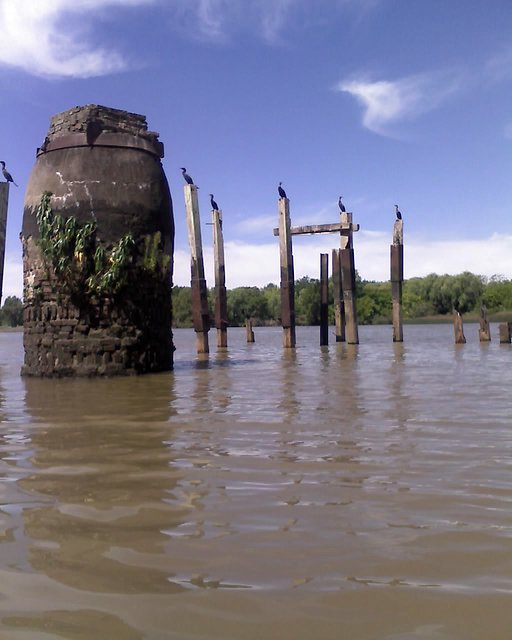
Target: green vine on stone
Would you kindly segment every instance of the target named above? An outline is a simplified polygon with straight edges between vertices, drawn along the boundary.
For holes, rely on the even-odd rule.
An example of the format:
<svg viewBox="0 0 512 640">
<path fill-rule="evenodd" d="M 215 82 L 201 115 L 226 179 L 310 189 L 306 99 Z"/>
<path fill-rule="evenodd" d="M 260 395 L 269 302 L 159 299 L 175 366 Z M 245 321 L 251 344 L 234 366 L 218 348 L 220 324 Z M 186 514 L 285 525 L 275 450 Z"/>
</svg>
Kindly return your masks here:
<svg viewBox="0 0 512 640">
<path fill-rule="evenodd" d="M 108 250 L 97 240 L 97 226 L 95 222 L 80 223 L 74 216 L 66 218 L 53 212 L 50 204 L 51 192 L 44 192 L 36 213 L 36 219 L 40 233 L 38 244 L 46 262 L 51 265 L 57 277 L 66 284 L 70 294 L 78 296 L 100 296 L 117 294 L 127 283 L 131 265 L 134 261 L 135 249 L 135 241 L 131 233 L 124 236 Z"/>
</svg>

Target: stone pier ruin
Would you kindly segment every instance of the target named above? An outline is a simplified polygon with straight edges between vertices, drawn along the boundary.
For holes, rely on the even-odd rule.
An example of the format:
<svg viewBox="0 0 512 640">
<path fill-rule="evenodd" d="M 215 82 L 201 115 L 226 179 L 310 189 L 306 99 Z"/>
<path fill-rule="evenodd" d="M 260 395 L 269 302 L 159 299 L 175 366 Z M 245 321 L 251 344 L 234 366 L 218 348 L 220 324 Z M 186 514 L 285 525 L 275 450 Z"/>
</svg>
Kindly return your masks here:
<svg viewBox="0 0 512 640">
<path fill-rule="evenodd" d="M 143 373 L 172 369 L 173 349 L 171 322 L 171 285 L 173 262 L 174 223 L 169 187 L 162 167 L 163 147 L 156 133 L 149 131 L 144 116 L 96 105 L 74 108 L 53 117 L 48 134 L 36 155 L 36 161 L 26 190 L 22 234 L 24 285 L 24 338 L 25 358 L 21 374 L 35 376 L 92 376 Z"/>
</svg>

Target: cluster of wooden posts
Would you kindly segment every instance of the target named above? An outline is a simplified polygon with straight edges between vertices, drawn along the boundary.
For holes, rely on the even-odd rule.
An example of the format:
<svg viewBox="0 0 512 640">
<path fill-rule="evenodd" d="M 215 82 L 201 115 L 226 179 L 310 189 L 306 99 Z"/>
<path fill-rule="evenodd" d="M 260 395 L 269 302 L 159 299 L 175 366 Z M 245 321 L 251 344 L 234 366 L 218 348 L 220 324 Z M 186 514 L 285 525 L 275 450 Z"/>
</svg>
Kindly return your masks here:
<svg viewBox="0 0 512 640">
<path fill-rule="evenodd" d="M 278 202 L 278 214 L 279 226 L 273 230 L 274 235 L 279 237 L 280 261 L 281 320 L 283 331 L 283 346 L 290 349 L 296 347 L 296 332 L 294 286 L 294 263 L 292 245 L 292 235 L 311 235 L 321 233 L 338 233 L 340 237 L 340 249 L 332 249 L 332 275 L 334 290 L 335 334 L 337 342 L 359 344 L 356 304 L 356 287 L 353 233 L 359 231 L 359 225 L 353 222 L 353 213 L 344 211 L 340 213 L 340 219 L 338 223 L 291 227 L 290 200 L 283 196 Z M 198 354 L 209 352 L 208 335 L 210 324 L 201 240 L 200 221 L 196 185 L 186 183 L 184 190 L 191 259 L 192 314 Z M 227 348 L 227 299 L 225 283 L 225 269 L 221 211 L 212 210 L 212 215 L 215 274 L 215 326 L 217 330 L 217 348 Z M 397 342 L 403 341 L 402 318 L 403 249 L 403 221 L 396 219 L 391 248 L 391 273 L 393 308 L 393 340 Z M 321 293 L 320 328 L 320 345 L 328 345 L 328 294 L 329 254 L 320 254 L 320 289 Z M 251 319 L 246 320 L 247 342 L 255 342 Z"/>
<path fill-rule="evenodd" d="M 481 307 L 480 311 L 479 330 L 479 338 L 480 342 L 491 342 L 491 337 L 490 328 L 485 307 Z M 463 328 L 463 320 L 461 315 L 458 311 L 454 310 L 453 315 L 455 342 L 457 344 L 465 344 L 466 340 Z M 499 342 L 503 344 L 510 344 L 512 335 L 512 322 L 507 322 L 499 324 Z"/>
<path fill-rule="evenodd" d="M 358 345 L 359 340 L 356 308 L 355 265 L 353 243 L 353 233 L 359 231 L 359 225 L 354 223 L 352 212 L 340 212 L 340 220 L 336 223 L 292 227 L 291 222 L 289 199 L 284 197 L 278 200 L 278 214 L 279 226 L 273 230 L 274 236 L 279 236 L 280 260 L 281 320 L 283 331 L 283 346 L 290 349 L 296 347 L 296 332 L 294 286 L 295 281 L 292 236 L 325 233 L 337 233 L 340 237 L 340 248 L 332 249 L 332 274 L 334 298 L 335 332 L 335 341 Z M 184 189 L 191 257 L 191 280 L 193 323 L 197 338 L 197 353 L 209 352 L 208 337 L 210 322 L 202 252 L 200 223 L 196 185 L 186 184 Z M 217 330 L 217 349 L 227 348 L 227 296 L 225 282 L 225 267 L 221 211 L 212 210 L 214 260 L 215 264 L 215 326 Z M 392 338 L 394 342 L 403 342 L 402 295 L 404 268 L 403 221 L 397 218 L 394 223 L 392 242 L 390 249 L 390 273 L 392 300 Z M 328 319 L 328 298 L 329 254 L 320 253 L 320 345 L 327 345 L 329 340 Z M 453 316 L 455 343 L 460 344 L 465 343 L 462 315 L 455 310 Z M 481 308 L 479 338 L 481 342 L 491 341 L 490 330 L 486 310 Z M 512 323 L 502 323 L 499 328 L 500 343 L 511 343 Z M 249 317 L 246 321 L 247 342 L 255 342 L 252 321 Z"/>
<path fill-rule="evenodd" d="M 340 249 L 332 249 L 332 274 L 334 290 L 335 333 L 337 342 L 345 342 L 356 345 L 359 341 L 356 306 L 355 275 L 355 267 L 353 243 L 353 233 L 359 231 L 359 225 L 353 223 L 351 212 L 340 212 L 340 219 L 339 223 L 292 227 L 291 223 L 289 198 L 280 198 L 278 204 L 279 227 L 274 230 L 274 235 L 279 237 L 280 248 L 281 294 L 281 318 L 283 330 L 283 347 L 288 348 L 296 347 L 294 293 L 294 266 L 292 244 L 292 235 L 309 235 L 321 233 L 338 233 L 340 237 Z M 328 262 L 329 254 L 320 254 L 320 288 L 321 296 L 320 319 L 320 345 L 328 345 L 328 279 L 329 275 Z"/>
</svg>

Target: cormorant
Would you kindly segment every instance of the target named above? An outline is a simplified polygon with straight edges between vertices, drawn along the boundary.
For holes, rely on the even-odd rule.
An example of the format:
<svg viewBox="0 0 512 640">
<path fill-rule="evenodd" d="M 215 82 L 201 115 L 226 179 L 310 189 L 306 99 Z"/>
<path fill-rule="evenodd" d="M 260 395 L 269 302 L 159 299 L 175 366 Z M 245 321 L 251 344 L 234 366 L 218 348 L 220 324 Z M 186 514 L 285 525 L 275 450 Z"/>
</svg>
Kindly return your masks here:
<svg viewBox="0 0 512 640">
<path fill-rule="evenodd" d="M 219 209 L 218 205 L 214 199 L 214 198 L 213 194 L 209 194 L 210 198 L 210 203 L 213 211 L 218 211 Z"/>
<path fill-rule="evenodd" d="M 343 203 L 342 202 L 342 196 L 340 196 L 338 201 L 338 205 L 341 213 L 346 212 L 346 209 Z"/>
<path fill-rule="evenodd" d="M 401 220 L 402 219 L 402 215 L 399 209 L 398 205 L 395 204 L 395 208 L 396 218 L 397 220 Z"/>
<path fill-rule="evenodd" d="M 193 185 L 194 183 L 192 179 L 186 172 L 186 168 L 182 167 L 181 169 L 183 177 L 184 178 L 186 183 L 189 184 Z"/>
<path fill-rule="evenodd" d="M 0 164 L 2 165 L 2 173 L 6 181 L 7 182 L 11 182 L 16 186 L 18 187 L 18 184 L 14 182 L 14 181 L 11 174 L 5 169 L 5 162 L 0 160 Z"/>
<path fill-rule="evenodd" d="M 282 187 L 282 182 L 279 182 L 278 191 L 280 199 L 281 198 L 285 198 L 286 200 L 287 196 L 285 191 Z"/>
</svg>

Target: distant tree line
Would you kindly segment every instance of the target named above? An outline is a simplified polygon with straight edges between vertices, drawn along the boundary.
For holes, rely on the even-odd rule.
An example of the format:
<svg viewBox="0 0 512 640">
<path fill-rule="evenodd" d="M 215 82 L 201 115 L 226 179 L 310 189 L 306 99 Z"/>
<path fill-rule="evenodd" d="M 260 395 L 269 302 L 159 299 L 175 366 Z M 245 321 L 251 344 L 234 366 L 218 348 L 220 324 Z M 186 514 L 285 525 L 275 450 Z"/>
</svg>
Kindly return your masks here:
<svg viewBox="0 0 512 640">
<path fill-rule="evenodd" d="M 403 315 L 406 320 L 422 319 L 430 316 L 451 314 L 454 308 L 462 314 L 479 310 L 483 304 L 489 312 L 512 310 L 512 281 L 499 276 L 488 278 L 465 272 L 458 275 L 443 275 L 431 274 L 425 277 L 406 280 L 403 285 Z M 241 326 L 249 316 L 255 324 L 266 325 L 280 324 L 280 291 L 277 285 L 269 284 L 264 287 L 238 287 L 227 292 L 229 326 Z M 389 282 L 378 282 L 362 280 L 356 273 L 356 295 L 358 319 L 360 324 L 383 324 L 392 322 L 392 309 L 391 286 Z M 298 325 L 318 325 L 320 321 L 320 293 L 319 280 L 304 276 L 295 282 L 295 300 L 296 320 Z M 174 286 L 173 291 L 173 320 L 176 327 L 192 327 L 190 288 Z M 330 323 L 334 321 L 332 280 L 329 284 L 329 313 Z M 209 301 L 213 318 L 214 289 L 209 291 Z"/>
<path fill-rule="evenodd" d="M 403 285 L 403 315 L 406 320 L 422 319 L 430 316 L 451 314 L 454 308 L 463 314 L 478 310 L 483 304 L 490 313 L 502 311 L 512 311 L 512 281 L 501 276 L 488 278 L 465 272 L 455 276 L 431 274 L 425 277 L 406 280 Z M 274 284 L 269 284 L 264 287 L 239 287 L 227 291 L 228 320 L 229 326 L 243 326 L 247 317 L 252 318 L 254 324 L 265 325 L 280 325 L 280 288 Z M 391 283 L 362 280 L 356 273 L 356 295 L 358 319 L 360 324 L 383 324 L 392 322 Z M 295 282 L 295 300 L 296 320 L 298 325 L 318 325 L 320 321 L 320 288 L 318 279 L 303 277 Z M 173 310 L 173 323 L 175 327 L 192 327 L 191 298 L 190 287 L 174 286 L 172 298 Z M 0 310 L 0 323 L 4 326 L 15 327 L 23 324 L 23 303 L 17 296 L 8 296 Z M 332 280 L 329 284 L 329 320 L 334 323 Z M 210 312 L 213 319 L 214 299 L 214 289 L 209 289 Z"/>
</svg>

